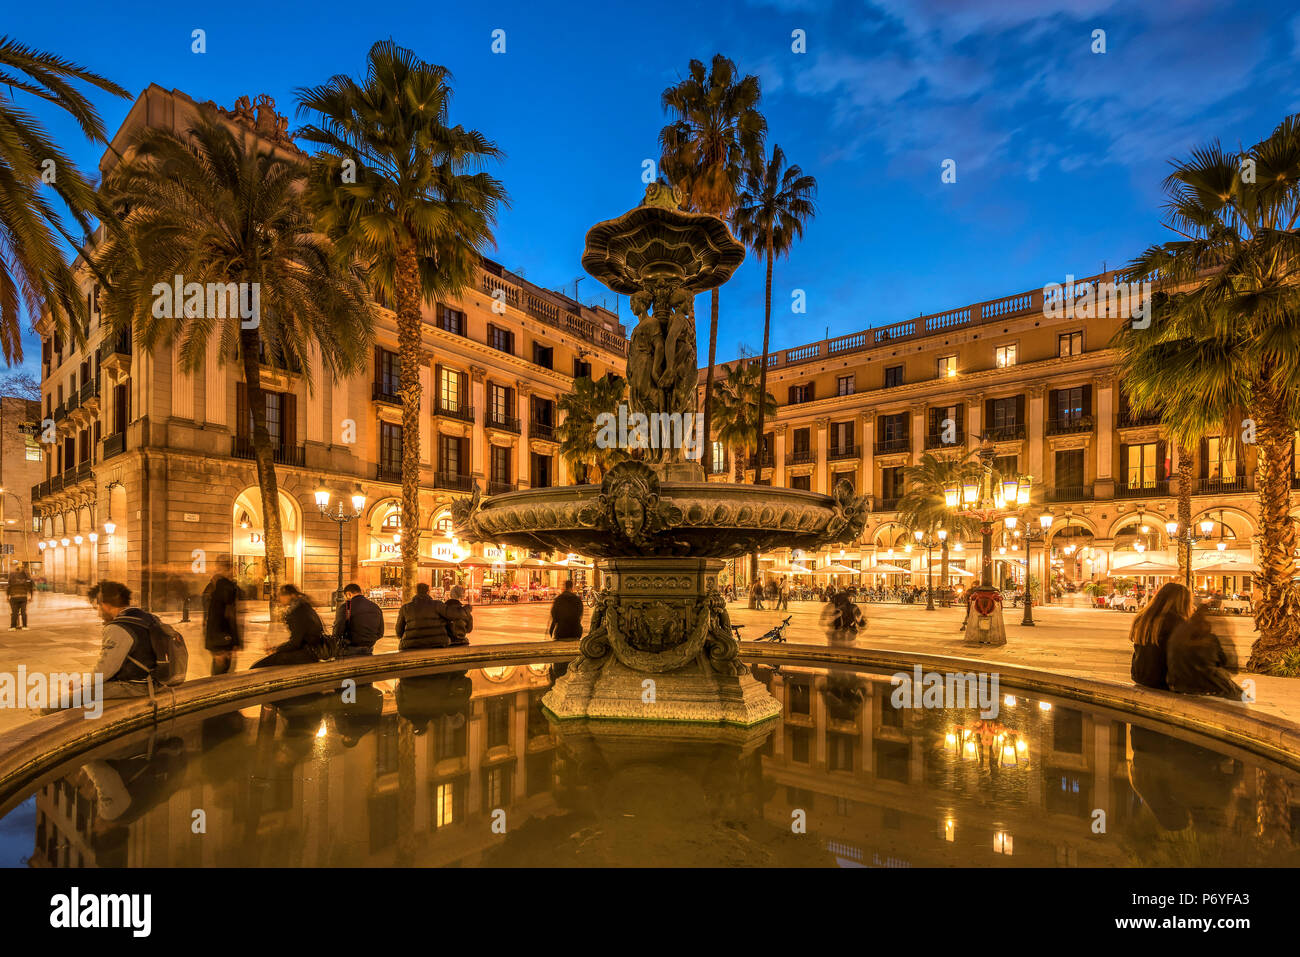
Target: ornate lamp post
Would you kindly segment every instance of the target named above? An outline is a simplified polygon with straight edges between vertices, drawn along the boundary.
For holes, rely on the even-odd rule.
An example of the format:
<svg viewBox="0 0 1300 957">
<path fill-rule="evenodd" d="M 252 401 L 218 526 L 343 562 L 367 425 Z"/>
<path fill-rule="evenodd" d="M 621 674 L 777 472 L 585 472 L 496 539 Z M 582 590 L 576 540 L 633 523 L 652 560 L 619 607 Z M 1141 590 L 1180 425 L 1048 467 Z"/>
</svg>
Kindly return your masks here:
<svg viewBox="0 0 1300 957">
<path fill-rule="evenodd" d="M 935 610 L 933 595 L 932 549 L 940 546 L 947 536 L 947 531 L 941 529 L 936 532 L 929 530 L 924 532 L 920 530 L 914 531 L 914 537 L 919 547 L 924 547 L 926 551 L 927 577 L 927 611 Z"/>
<path fill-rule="evenodd" d="M 343 531 L 346 524 L 361 515 L 365 505 L 365 496 L 358 491 L 351 496 L 350 511 L 341 496 L 332 508 L 330 507 L 331 493 L 323 486 L 315 492 L 315 502 L 322 516 L 335 522 L 338 526 L 337 585 L 331 605 L 336 606 L 341 599 L 343 587 Z"/>
<path fill-rule="evenodd" d="M 1173 521 L 1166 522 L 1165 528 L 1170 540 L 1187 546 L 1187 557 L 1185 579 L 1185 585 L 1190 592 L 1193 587 L 1193 573 L 1192 569 L 1193 547 L 1196 542 L 1212 539 L 1215 521 L 1207 518 L 1198 524 L 1202 535 L 1197 536 L 1191 527 L 1183 531 L 1179 522 Z M 1220 520 L 1220 535 L 1215 547 L 1220 551 L 1225 551 L 1227 544 L 1223 532 L 1222 513 L 1221 509 Z"/>
<path fill-rule="evenodd" d="M 1035 626 L 1032 614 L 1033 599 L 1030 581 L 1031 559 L 1031 543 L 1036 540 L 1046 542 L 1046 537 L 1054 519 L 1050 513 L 1045 512 L 1038 517 L 1037 526 L 1026 515 L 1025 525 L 1022 533 L 1025 545 L 1025 583 L 1024 612 L 1021 625 Z M 1003 519 L 1007 529 L 1015 531 L 1018 521 L 1018 516 L 1010 515 Z M 1045 579 L 1050 573 L 1050 567 L 1048 567 Z M 1047 588 L 1046 579 L 1043 586 Z"/>
<path fill-rule="evenodd" d="M 1000 645 L 1006 643 L 1005 628 L 1001 611 L 1001 593 L 993 584 L 992 532 L 994 523 L 1005 508 L 1028 504 L 1032 481 L 1029 475 L 1003 477 L 1001 481 L 995 481 L 993 464 L 997 451 L 987 436 L 981 436 L 982 444 L 979 451 L 981 473 L 979 477 L 966 480 L 959 486 L 945 488 L 945 502 L 949 508 L 967 513 L 980 521 L 981 535 L 981 583 L 971 589 L 967 597 L 971 613 L 967 615 L 965 637 L 966 643 Z"/>
</svg>

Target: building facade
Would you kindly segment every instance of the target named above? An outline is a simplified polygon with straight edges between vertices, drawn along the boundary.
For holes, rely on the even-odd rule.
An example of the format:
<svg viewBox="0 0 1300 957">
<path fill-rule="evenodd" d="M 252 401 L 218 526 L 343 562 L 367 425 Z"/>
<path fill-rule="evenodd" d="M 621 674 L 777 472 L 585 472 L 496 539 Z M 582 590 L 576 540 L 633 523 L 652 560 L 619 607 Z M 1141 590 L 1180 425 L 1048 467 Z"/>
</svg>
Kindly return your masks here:
<svg viewBox="0 0 1300 957">
<path fill-rule="evenodd" d="M 918 569 L 910 532 L 900 525 L 896 507 L 905 490 L 905 468 L 919 463 L 923 454 L 974 450 L 985 436 L 996 446 L 999 472 L 1033 477 L 1032 512 L 1054 515 L 1048 538 L 1055 577 L 1075 580 L 1121 575 L 1123 567 L 1156 557 L 1177 564 L 1164 524 L 1175 519 L 1179 454 L 1156 417 L 1131 412 L 1110 340 L 1128 317 L 1106 293 L 1115 273 L 1083 279 L 1057 294 L 1038 289 L 775 352 L 769 356 L 768 387 L 779 407 L 760 453 L 745 463 L 744 479 L 763 483 L 828 493 L 842 480 L 871 497 L 873 518 L 857 548 L 823 557 L 862 568 L 877 560 Z M 1191 450 L 1193 523 L 1213 522 L 1211 537 L 1195 546 L 1195 566 L 1234 559 L 1247 562 L 1259 523 L 1255 486 L 1255 446 L 1210 435 Z M 734 473 L 730 453 L 714 442 L 709 463 L 710 480 L 730 481 Z M 952 561 L 978 574 L 978 542 L 965 542 Z M 1023 547 L 1014 536 L 998 545 L 1023 556 Z M 1041 555 L 1032 558 L 1034 576 L 1042 575 Z"/>
<path fill-rule="evenodd" d="M 214 341 L 198 371 L 183 368 L 170 341 L 145 353 L 127 333 L 115 338 L 102 326 L 94 282 L 86 279 L 92 321 L 83 346 L 56 335 L 46 319 L 38 328 L 43 338 L 41 418 L 49 428 L 45 472 L 31 489 L 50 583 L 58 591 L 83 591 L 98 579 L 124 580 L 154 608 L 202 588 L 220 557 L 232 556 L 240 583 L 254 590 L 265 579 L 262 506 L 255 473 L 241 363 L 222 359 Z M 462 548 L 450 539 L 450 502 L 479 484 L 487 492 L 562 484 L 569 480 L 554 437 L 558 398 L 571 390 L 575 376 L 623 372 L 627 334 L 615 315 L 536 286 L 484 259 L 473 286 L 462 297 L 425 306 L 421 366 L 421 579 L 437 578 L 439 560 Z M 328 381 L 316 359 L 309 389 L 304 371 L 264 362 L 261 368 L 278 475 L 286 567 L 282 579 L 322 598 L 335 588 L 340 528 L 316 509 L 315 492 L 323 486 L 338 500 L 360 492 L 367 500 L 362 514 L 343 528 L 344 578 L 376 587 L 399 580 L 401 422 L 395 315 L 381 308 L 376 328 L 373 370 L 345 381 Z M 152 86 L 136 101 L 112 145 L 125 150 L 135 132 L 145 124 L 183 131 L 198 106 L 182 93 Z M 286 149 L 269 99 L 225 113 L 235 127 L 277 149 Z"/>
<path fill-rule="evenodd" d="M 44 448 L 39 441 L 40 402 L 17 396 L 2 396 L 0 400 L 0 578 L 18 568 L 26 568 L 35 578 L 41 574 L 42 553 L 32 518 L 30 490 L 44 475 Z"/>
</svg>

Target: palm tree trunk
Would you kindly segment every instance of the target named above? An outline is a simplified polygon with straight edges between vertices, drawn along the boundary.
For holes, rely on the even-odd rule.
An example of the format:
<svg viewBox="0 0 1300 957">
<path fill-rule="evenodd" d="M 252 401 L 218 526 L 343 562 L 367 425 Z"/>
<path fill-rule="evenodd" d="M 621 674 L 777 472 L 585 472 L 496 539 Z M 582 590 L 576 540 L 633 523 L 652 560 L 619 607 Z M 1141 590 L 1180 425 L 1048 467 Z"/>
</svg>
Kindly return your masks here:
<svg viewBox="0 0 1300 957">
<path fill-rule="evenodd" d="M 1296 573 L 1295 553 L 1296 535 L 1290 515 L 1290 476 L 1292 431 L 1283 411 L 1288 405 L 1265 387 L 1260 389 L 1256 415 L 1258 447 L 1257 477 L 1261 519 L 1260 542 L 1260 572 L 1257 579 L 1263 594 L 1256 611 L 1256 622 L 1259 634 L 1252 647 L 1248 668 L 1256 672 L 1268 672 L 1287 650 L 1300 646 L 1300 590 L 1292 579 Z"/>
<path fill-rule="evenodd" d="M 1193 452 L 1179 443 L 1177 472 L 1179 485 L 1176 507 L 1180 533 L 1186 538 L 1191 529 L 1192 518 L 1191 495 L 1193 476 Z M 1192 581 L 1189 570 L 1192 559 L 1192 546 L 1190 541 L 1179 541 L 1177 554 L 1179 569 L 1184 581 Z"/>
<path fill-rule="evenodd" d="M 949 547 L 946 537 L 941 544 L 941 588 L 947 589 L 948 579 Z"/>
<path fill-rule="evenodd" d="M 765 403 L 770 337 L 771 297 L 773 266 L 772 233 L 769 229 L 766 247 L 767 264 L 766 269 L 764 334 L 760 362 L 758 404 L 756 430 L 760 458 L 755 470 L 755 484 L 759 484 L 762 470 L 761 451 L 764 446 L 765 424 Z M 751 556 L 751 575 L 756 578 L 758 573 L 759 554 L 756 550 Z"/>
<path fill-rule="evenodd" d="M 278 501 L 278 484 L 270 435 L 267 427 L 265 394 L 260 382 L 260 335 L 257 328 L 241 330 L 241 349 L 247 401 L 252 421 L 251 439 L 263 512 L 263 532 L 265 559 L 270 590 L 269 605 L 272 623 L 276 621 L 276 603 L 284 562 L 284 554 L 280 511 Z"/>
<path fill-rule="evenodd" d="M 711 292 L 711 309 L 707 375 L 703 397 L 703 439 L 706 449 L 712 449 L 711 431 L 712 426 L 711 403 L 716 355 L 716 348 L 719 313 L 719 290 L 715 287 Z"/>
<path fill-rule="evenodd" d="M 402 438 L 401 483 L 402 487 L 401 546 L 403 601 L 410 601 L 414 596 L 417 582 L 420 533 L 419 483 L 420 475 L 420 407 L 421 387 L 419 375 L 422 357 L 421 340 L 421 289 L 417 257 L 414 246 L 408 244 L 399 255 L 397 284 L 397 317 L 400 363 L 400 383 L 399 394 L 402 400 Z"/>
</svg>

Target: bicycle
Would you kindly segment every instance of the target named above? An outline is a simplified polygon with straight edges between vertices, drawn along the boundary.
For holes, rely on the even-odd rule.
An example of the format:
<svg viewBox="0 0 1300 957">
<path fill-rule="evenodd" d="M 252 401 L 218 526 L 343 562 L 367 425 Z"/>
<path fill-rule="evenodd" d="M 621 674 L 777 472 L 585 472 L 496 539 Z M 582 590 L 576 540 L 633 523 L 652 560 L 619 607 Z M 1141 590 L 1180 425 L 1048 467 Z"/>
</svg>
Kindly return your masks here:
<svg viewBox="0 0 1300 957">
<path fill-rule="evenodd" d="M 771 629 L 763 635 L 755 640 L 758 641 L 770 641 L 774 643 L 786 643 L 785 633 L 793 617 L 788 615 L 781 624 Z"/>
</svg>

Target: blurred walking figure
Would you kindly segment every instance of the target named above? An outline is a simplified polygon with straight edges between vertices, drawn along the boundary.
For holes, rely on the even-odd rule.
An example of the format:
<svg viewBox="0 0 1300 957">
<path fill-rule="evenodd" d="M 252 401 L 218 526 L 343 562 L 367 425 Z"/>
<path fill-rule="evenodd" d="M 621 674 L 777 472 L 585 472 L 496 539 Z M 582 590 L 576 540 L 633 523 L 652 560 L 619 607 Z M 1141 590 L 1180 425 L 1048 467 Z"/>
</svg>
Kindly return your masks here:
<svg viewBox="0 0 1300 957">
<path fill-rule="evenodd" d="M 1227 669 L 1236 670 L 1236 653 L 1222 636 L 1216 635 L 1209 621 L 1209 607 L 1204 603 L 1193 615 L 1174 629 L 1168 640 L 1166 677 L 1169 690 L 1179 693 L 1210 695 L 1241 701 L 1244 695 L 1243 689 L 1232 680 Z"/>
<path fill-rule="evenodd" d="M 778 610 L 788 610 L 788 605 L 790 597 L 790 586 L 788 578 L 783 577 L 780 582 L 778 588 Z"/>
<path fill-rule="evenodd" d="M 279 603 L 284 609 L 284 620 L 289 632 L 289 639 L 276 648 L 272 653 L 252 665 L 252 668 L 317 662 L 328 658 L 331 653 L 325 637 L 324 627 L 319 616 L 305 595 L 291 584 L 285 584 L 280 587 L 277 597 Z"/>
<path fill-rule="evenodd" d="M 1149 604 L 1137 616 L 1132 624 L 1129 637 L 1134 646 L 1131 665 L 1131 677 L 1137 684 L 1156 689 L 1167 689 L 1167 664 L 1168 642 L 1175 629 L 1191 617 L 1193 610 L 1193 599 L 1190 591 L 1182 584 L 1171 582 L 1164 585 Z"/>
<path fill-rule="evenodd" d="M 34 582 L 25 570 L 21 568 L 11 573 L 7 586 L 7 595 L 10 608 L 10 631 L 28 628 L 27 606 L 34 590 Z"/>
<path fill-rule="evenodd" d="M 582 602 L 574 592 L 572 581 L 565 581 L 560 594 L 556 596 L 552 604 L 548 632 L 553 639 L 558 640 L 581 638 L 583 633 L 582 621 L 585 609 Z"/>
<path fill-rule="evenodd" d="M 851 600 L 847 592 L 832 593 L 822 612 L 822 622 L 827 628 L 828 639 L 833 644 L 848 643 L 856 639 L 858 631 L 866 625 L 866 620 L 857 604 Z"/>
<path fill-rule="evenodd" d="M 749 608 L 763 611 L 763 587 L 759 582 L 755 581 L 750 588 L 750 601 Z"/>
<path fill-rule="evenodd" d="M 333 634 L 344 656 L 367 655 L 372 653 L 374 644 L 383 637 L 385 628 L 383 613 L 379 606 L 363 595 L 361 587 L 355 583 L 351 583 L 343 588 L 344 601 L 338 607 L 333 627 Z"/>
<path fill-rule="evenodd" d="M 226 674 L 232 669 L 236 651 L 243 648 L 238 618 L 239 589 L 231 576 L 232 567 L 228 558 L 218 563 L 218 569 L 205 587 L 202 596 L 204 614 L 203 627 L 205 648 L 212 654 L 212 675 Z"/>
</svg>

